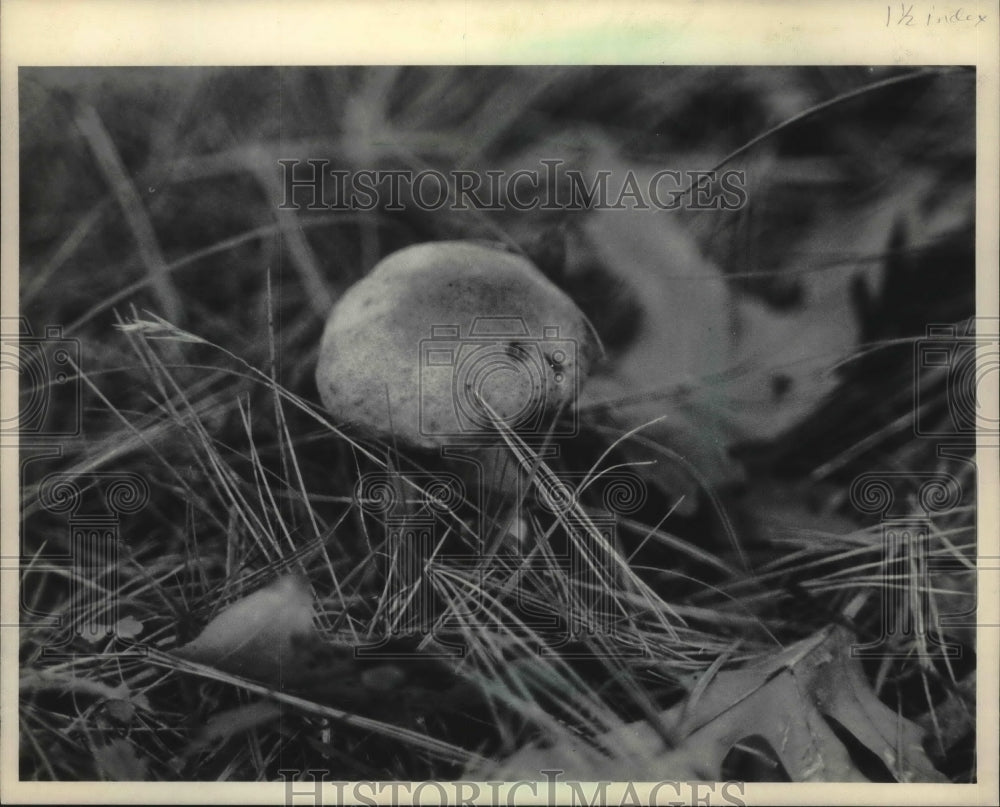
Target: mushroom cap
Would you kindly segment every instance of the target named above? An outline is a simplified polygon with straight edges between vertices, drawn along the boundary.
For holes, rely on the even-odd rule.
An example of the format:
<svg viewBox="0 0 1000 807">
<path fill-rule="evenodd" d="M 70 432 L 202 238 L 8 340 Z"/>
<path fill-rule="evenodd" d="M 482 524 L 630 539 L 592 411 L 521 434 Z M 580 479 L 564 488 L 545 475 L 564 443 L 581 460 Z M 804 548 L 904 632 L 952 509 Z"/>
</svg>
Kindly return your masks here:
<svg viewBox="0 0 1000 807">
<path fill-rule="evenodd" d="M 567 434 L 575 425 L 562 418 L 555 424 L 556 412 L 569 412 L 598 349 L 590 324 L 573 302 L 524 257 L 479 243 L 454 241 L 417 244 L 389 255 L 341 297 L 331 310 L 322 339 L 316 377 L 321 400 L 330 413 L 373 437 L 398 440 L 413 447 L 433 449 L 462 438 L 496 435 L 495 422 L 485 405 L 520 435 Z"/>
</svg>

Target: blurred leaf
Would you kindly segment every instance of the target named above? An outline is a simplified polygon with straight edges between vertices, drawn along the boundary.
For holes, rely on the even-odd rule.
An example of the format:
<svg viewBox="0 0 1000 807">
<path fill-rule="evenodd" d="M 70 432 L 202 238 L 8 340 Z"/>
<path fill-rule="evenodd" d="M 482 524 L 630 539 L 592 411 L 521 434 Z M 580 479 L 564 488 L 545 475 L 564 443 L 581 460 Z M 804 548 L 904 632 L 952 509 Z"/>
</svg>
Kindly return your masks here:
<svg viewBox="0 0 1000 807">
<path fill-rule="evenodd" d="M 143 623 L 132 616 L 128 616 L 117 622 L 115 630 L 116 635 L 120 638 L 127 639 L 133 639 L 140 635 L 144 627 Z"/>
<path fill-rule="evenodd" d="M 956 683 L 946 699 L 932 708 L 918 719 L 918 723 L 929 733 L 933 733 L 936 741 L 930 744 L 931 753 L 935 758 L 943 760 L 947 758 L 947 751 L 957 744 L 965 736 L 976 729 L 976 689 L 977 675 L 974 671 Z"/>
<path fill-rule="evenodd" d="M 479 690 L 440 659 L 422 654 L 403 640 L 384 648 L 393 659 L 372 651 L 366 656 L 353 644 L 327 641 L 313 626 L 312 598 L 300 577 L 288 575 L 228 607 L 212 620 L 195 640 L 175 651 L 177 656 L 267 684 L 280 691 L 296 693 L 311 700 L 344 709 L 400 717 L 407 714 L 430 713 L 459 709 L 479 700 Z M 215 738 L 230 727 L 267 721 L 267 708 L 219 714 L 219 722 L 206 727 Z"/>
<path fill-rule="evenodd" d="M 836 724 L 876 756 L 898 782 L 945 782 L 922 750 L 922 729 L 885 706 L 875 695 L 858 661 L 850 656 L 851 635 L 842 627 L 819 632 L 782 652 L 741 670 L 720 672 L 696 685 L 687 701 L 661 714 L 662 723 L 676 739 L 674 748 L 666 749 L 658 733 L 645 721 L 625 725 L 600 738 L 604 753 L 568 736 L 550 747 L 527 746 L 489 771 L 475 771 L 477 777 L 501 779 L 540 779 L 542 770 L 560 768 L 567 779 L 655 780 L 720 779 L 723 761 L 737 742 L 758 737 L 767 741 L 793 781 L 832 782 L 869 781 L 833 728 Z"/>
<path fill-rule="evenodd" d="M 848 282 L 839 283 L 841 294 L 814 301 L 810 309 L 792 314 L 777 313 L 758 301 L 733 294 L 719 268 L 704 258 L 696 241 L 682 226 L 675 212 L 612 210 L 599 210 L 588 219 L 587 236 L 610 270 L 635 289 L 645 308 L 642 327 L 632 346 L 587 393 L 590 397 L 646 393 L 667 403 L 642 406 L 643 413 L 667 413 L 678 420 L 701 419 L 711 427 L 711 439 L 730 440 L 736 437 L 766 439 L 807 415 L 818 398 L 833 387 L 828 369 L 855 344 L 856 332 L 849 306 Z M 647 186 L 654 169 L 621 160 L 608 150 L 592 163 L 620 177 L 634 171 L 642 187 Z M 791 381 L 786 395 L 775 395 L 775 379 L 780 375 Z M 629 415 L 636 422 L 644 418 Z"/>
<path fill-rule="evenodd" d="M 135 716 L 136 708 L 135 704 L 127 700 L 117 699 L 113 699 L 108 701 L 104 704 L 104 708 L 108 716 L 113 720 L 121 724 L 127 725 L 132 722 Z"/>
<path fill-rule="evenodd" d="M 267 682 L 279 682 L 285 665 L 294 665 L 293 641 L 313 637 L 320 641 L 313 624 L 312 598 L 304 582 L 299 577 L 288 575 L 226 608 L 208 624 L 196 639 L 175 651 L 176 655 L 226 671 Z"/>
<path fill-rule="evenodd" d="M 199 733 L 197 738 L 188 749 L 188 753 L 194 753 L 217 741 L 224 741 L 238 734 L 266 725 L 282 715 L 282 704 L 270 701 L 258 701 L 215 714 L 209 719 Z"/>
<path fill-rule="evenodd" d="M 790 311 L 778 311 L 754 298 L 733 291 L 720 269 L 707 258 L 676 210 L 597 209 L 586 218 L 585 238 L 606 268 L 632 289 L 643 310 L 637 334 L 623 352 L 595 371 L 581 397 L 581 406 L 602 409 L 619 428 L 630 429 L 660 418 L 656 425 L 642 429 L 641 435 L 679 453 L 693 476 L 712 486 L 742 478 L 741 470 L 728 451 L 735 443 L 770 440 L 807 418 L 836 386 L 835 368 L 858 344 L 859 326 L 852 307 L 850 266 L 810 273 L 807 259 L 801 259 L 806 304 Z M 899 193 L 888 203 L 884 197 L 818 223 L 807 250 L 820 255 L 848 237 L 862 255 L 882 254 L 894 214 L 912 198 Z M 610 171 L 609 196 L 614 201 L 626 176 L 635 175 L 639 188 L 647 188 L 657 168 L 621 158 L 608 144 L 596 147 L 589 161 L 591 177 L 599 170 Z"/>
<path fill-rule="evenodd" d="M 95 748 L 93 753 L 96 765 L 102 777 L 109 781 L 145 781 L 149 780 L 146 760 L 139 757 L 133 745 L 123 739 L 118 739 L 105 746 Z"/>
</svg>

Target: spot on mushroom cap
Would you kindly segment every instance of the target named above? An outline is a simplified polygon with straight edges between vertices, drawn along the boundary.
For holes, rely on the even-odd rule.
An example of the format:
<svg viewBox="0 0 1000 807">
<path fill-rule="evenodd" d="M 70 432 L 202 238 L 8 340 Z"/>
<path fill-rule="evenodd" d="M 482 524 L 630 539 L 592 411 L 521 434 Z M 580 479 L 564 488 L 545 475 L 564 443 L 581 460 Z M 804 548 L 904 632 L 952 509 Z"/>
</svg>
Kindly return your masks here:
<svg viewBox="0 0 1000 807">
<path fill-rule="evenodd" d="M 598 348 L 588 322 L 574 303 L 523 256 L 471 242 L 435 242 L 412 246 L 389 255 L 339 299 L 331 311 L 323 335 L 316 375 L 320 397 L 331 415 L 383 440 L 393 437 L 418 448 L 435 448 L 453 439 L 493 431 L 483 400 L 511 427 L 523 433 L 545 434 L 555 413 L 573 403 Z"/>
</svg>

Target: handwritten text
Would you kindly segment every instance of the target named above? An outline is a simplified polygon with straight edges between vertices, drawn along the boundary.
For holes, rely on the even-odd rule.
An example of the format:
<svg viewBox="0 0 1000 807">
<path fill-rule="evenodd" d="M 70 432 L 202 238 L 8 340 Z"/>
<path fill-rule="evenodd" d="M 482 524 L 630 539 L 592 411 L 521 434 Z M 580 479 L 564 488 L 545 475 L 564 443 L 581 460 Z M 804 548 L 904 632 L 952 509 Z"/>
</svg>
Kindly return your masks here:
<svg viewBox="0 0 1000 807">
<path fill-rule="evenodd" d="M 916 4 L 899 3 L 887 6 L 886 27 L 928 27 L 942 25 L 947 25 L 957 27 L 975 27 L 987 21 L 988 15 L 968 11 L 962 7 L 955 7 L 917 6 Z"/>
</svg>

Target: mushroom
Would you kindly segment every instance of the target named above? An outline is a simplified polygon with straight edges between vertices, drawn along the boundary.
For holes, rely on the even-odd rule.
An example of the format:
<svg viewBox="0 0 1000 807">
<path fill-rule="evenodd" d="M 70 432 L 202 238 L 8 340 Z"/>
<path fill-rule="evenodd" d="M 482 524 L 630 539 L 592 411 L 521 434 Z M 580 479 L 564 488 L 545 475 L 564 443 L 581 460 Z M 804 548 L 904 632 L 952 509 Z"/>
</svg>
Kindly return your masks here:
<svg viewBox="0 0 1000 807">
<path fill-rule="evenodd" d="M 599 348 L 591 326 L 574 302 L 523 256 L 481 242 L 447 241 L 414 245 L 388 255 L 339 299 L 330 313 L 322 339 L 316 376 L 320 396 L 327 410 L 359 434 L 413 449 L 438 450 L 454 444 L 497 442 L 497 417 L 519 436 L 530 441 L 571 434 L 574 423 L 558 415 L 569 412 Z"/>
</svg>

